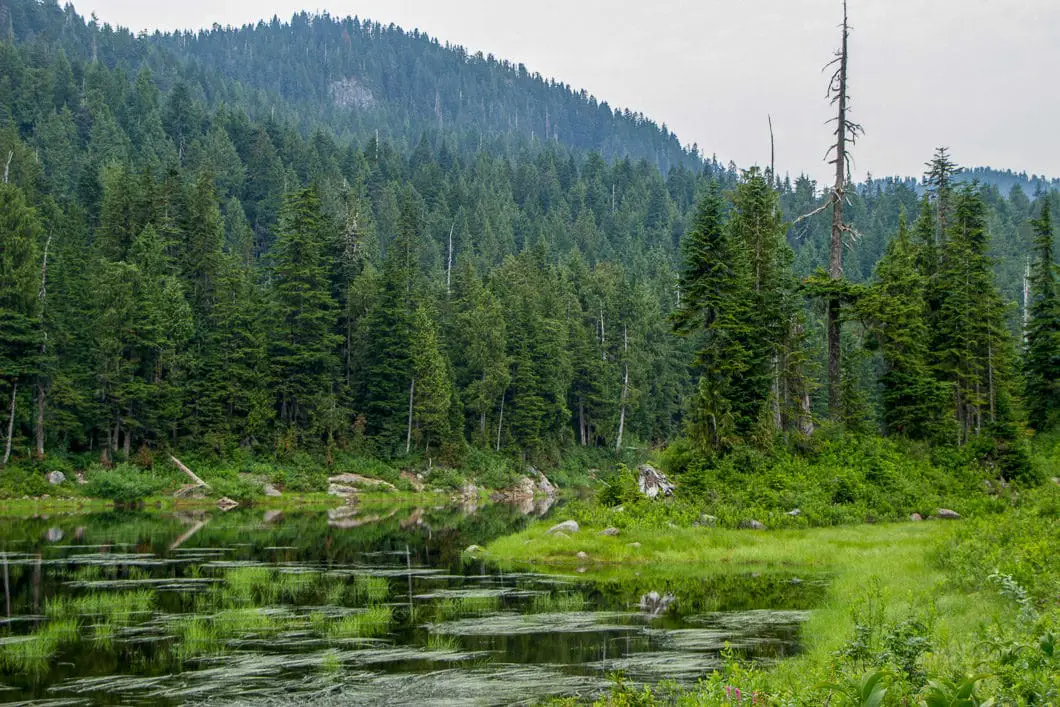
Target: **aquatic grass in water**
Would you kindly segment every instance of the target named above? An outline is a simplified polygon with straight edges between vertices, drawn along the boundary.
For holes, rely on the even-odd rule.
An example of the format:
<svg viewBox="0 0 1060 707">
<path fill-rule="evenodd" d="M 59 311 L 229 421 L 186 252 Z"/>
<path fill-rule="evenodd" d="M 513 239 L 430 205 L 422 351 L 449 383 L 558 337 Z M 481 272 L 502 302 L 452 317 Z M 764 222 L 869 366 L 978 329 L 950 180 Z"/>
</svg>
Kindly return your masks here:
<svg viewBox="0 0 1060 707">
<path fill-rule="evenodd" d="M 253 603 L 256 599 L 262 603 L 270 603 L 275 598 L 277 589 L 273 581 L 273 573 L 270 568 L 262 566 L 249 566 L 229 570 L 225 574 L 225 595 L 235 602 L 247 604 Z"/>
<path fill-rule="evenodd" d="M 458 639 L 455 636 L 435 633 L 428 634 L 426 648 L 428 651 L 437 652 L 446 652 L 459 650 L 460 646 Z"/>
<path fill-rule="evenodd" d="M 484 614 L 493 613 L 499 610 L 500 602 L 499 597 L 495 595 L 488 595 L 484 596 L 473 596 L 453 597 L 444 599 L 435 605 L 435 612 L 436 620 L 443 621 L 466 616 L 478 616 Z"/>
<path fill-rule="evenodd" d="M 41 672 L 47 668 L 50 661 L 58 651 L 61 644 L 75 641 L 78 636 L 78 624 L 76 619 L 62 619 L 49 621 L 28 636 L 11 639 L 0 645 L 0 662 L 4 667 L 15 671 L 33 674 Z"/>
<path fill-rule="evenodd" d="M 129 592 L 95 593 L 75 598 L 61 597 L 46 604 L 46 614 L 55 618 L 82 616 L 99 617 L 108 622 L 120 625 L 131 624 L 135 615 L 150 614 L 155 604 L 155 594 L 147 589 Z"/>
<path fill-rule="evenodd" d="M 385 602 L 389 595 L 389 583 L 387 578 L 368 575 L 357 575 L 354 580 L 354 595 L 357 600 L 368 604 L 379 604 Z"/>
<path fill-rule="evenodd" d="M 357 613 L 347 615 L 338 620 L 334 620 L 327 625 L 327 636 L 332 639 L 363 638 L 379 637 L 387 633 L 392 616 L 392 608 L 384 605 L 378 605 Z"/>
<path fill-rule="evenodd" d="M 574 612 L 583 610 L 587 604 L 585 596 L 578 592 L 540 595 L 534 597 L 531 604 L 531 612 L 538 613 Z"/>
</svg>

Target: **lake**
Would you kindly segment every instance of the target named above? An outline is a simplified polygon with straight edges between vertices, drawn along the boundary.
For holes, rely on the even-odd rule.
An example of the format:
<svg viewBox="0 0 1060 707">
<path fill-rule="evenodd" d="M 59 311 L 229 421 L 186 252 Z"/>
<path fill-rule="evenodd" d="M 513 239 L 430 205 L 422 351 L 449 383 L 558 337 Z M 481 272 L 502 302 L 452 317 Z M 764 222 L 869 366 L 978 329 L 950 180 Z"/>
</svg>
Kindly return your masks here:
<svg viewBox="0 0 1060 707">
<path fill-rule="evenodd" d="M 467 556 L 463 549 L 524 528 L 540 512 L 563 521 L 562 511 L 491 504 L 481 508 L 346 507 L 327 511 L 237 510 L 167 514 L 132 511 L 0 520 L 0 560 L 4 590 L 3 618 L 0 622 L 0 701 L 42 705 L 179 704 L 512 704 L 563 695 L 591 696 L 607 689 L 617 672 L 634 682 L 693 683 L 719 666 L 723 649 L 766 663 L 798 653 L 800 625 L 824 589 L 822 578 L 736 572 L 670 580 L 664 568 L 578 568 L 570 573 L 510 571 Z"/>
</svg>

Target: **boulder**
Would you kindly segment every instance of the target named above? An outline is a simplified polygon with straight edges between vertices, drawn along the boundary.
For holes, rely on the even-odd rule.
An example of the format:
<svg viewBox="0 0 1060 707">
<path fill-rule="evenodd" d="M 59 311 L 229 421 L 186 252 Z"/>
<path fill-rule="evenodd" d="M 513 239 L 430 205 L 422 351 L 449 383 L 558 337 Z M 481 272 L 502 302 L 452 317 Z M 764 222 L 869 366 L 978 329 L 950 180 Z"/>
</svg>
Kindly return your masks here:
<svg viewBox="0 0 1060 707">
<path fill-rule="evenodd" d="M 263 523 L 271 523 L 276 522 L 282 520 L 284 511 L 277 509 L 272 509 L 265 511 L 263 517 Z"/>
<path fill-rule="evenodd" d="M 263 491 L 265 496 L 270 497 L 279 497 L 283 494 L 275 487 L 269 483 L 265 483 L 263 487 Z"/>
<path fill-rule="evenodd" d="M 914 513 L 910 515 L 909 520 L 912 522 L 918 522 L 923 520 L 923 517 L 918 513 Z"/>
<path fill-rule="evenodd" d="M 567 520 L 555 525 L 548 530 L 546 534 L 563 533 L 577 533 L 580 529 L 579 524 L 573 520 Z"/>
<path fill-rule="evenodd" d="M 228 511 L 235 508 L 239 506 L 239 503 L 230 498 L 226 497 L 223 497 L 217 501 L 217 506 L 220 510 L 224 511 Z"/>
<path fill-rule="evenodd" d="M 408 471 L 402 471 L 399 477 L 406 481 L 414 491 L 418 493 L 424 491 L 425 485 L 420 477 Z"/>
<path fill-rule="evenodd" d="M 750 519 L 741 522 L 739 527 L 744 529 L 759 530 L 766 530 L 766 526 L 762 523 L 754 519 Z"/>
<path fill-rule="evenodd" d="M 66 477 L 64 473 L 60 471 L 52 471 L 47 473 L 46 478 L 49 484 L 54 485 L 60 485 L 66 481 Z"/>
<path fill-rule="evenodd" d="M 936 511 L 936 517 L 940 519 L 953 520 L 962 519 L 959 513 L 949 509 L 941 508 Z"/>
<path fill-rule="evenodd" d="M 529 502 L 532 509 L 536 486 L 534 480 L 528 477 L 522 477 L 514 486 L 504 489 L 498 491 L 491 496 L 491 500 L 495 502 L 515 504 L 521 504 L 525 502 Z"/>
<path fill-rule="evenodd" d="M 649 498 L 653 499 L 662 496 L 672 496 L 676 487 L 667 478 L 664 474 L 650 465 L 645 464 L 638 467 L 638 484 L 640 492 Z"/>
<path fill-rule="evenodd" d="M 801 511 L 798 507 L 786 513 L 786 515 L 793 517 L 797 517 L 801 515 Z"/>
<path fill-rule="evenodd" d="M 359 489 L 349 486 L 331 483 L 328 488 L 328 494 L 348 499 L 357 495 Z"/>
<path fill-rule="evenodd" d="M 609 527 L 600 532 L 600 535 L 607 536 L 612 536 L 612 537 L 620 535 L 620 530 L 615 527 Z"/>
<path fill-rule="evenodd" d="M 717 522 L 717 518 L 715 516 L 708 514 L 701 514 L 700 518 L 693 525 L 704 526 L 715 526 Z"/>
<path fill-rule="evenodd" d="M 589 558 L 588 554 L 583 551 L 579 551 L 576 555 L 576 558 L 580 560 L 585 560 Z"/>
<path fill-rule="evenodd" d="M 349 487 L 352 486 L 361 486 L 373 488 L 381 487 L 388 490 L 397 491 L 396 487 L 392 484 L 386 481 L 365 476 L 353 473 L 345 473 L 329 477 L 329 484 Z"/>
</svg>

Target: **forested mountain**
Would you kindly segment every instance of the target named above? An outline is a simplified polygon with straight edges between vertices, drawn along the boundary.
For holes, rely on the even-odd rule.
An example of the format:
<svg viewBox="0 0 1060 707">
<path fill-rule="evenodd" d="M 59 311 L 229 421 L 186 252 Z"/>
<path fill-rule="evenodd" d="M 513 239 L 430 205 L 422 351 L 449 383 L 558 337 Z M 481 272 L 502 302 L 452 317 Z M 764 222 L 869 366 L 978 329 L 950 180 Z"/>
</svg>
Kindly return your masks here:
<svg viewBox="0 0 1060 707">
<path fill-rule="evenodd" d="M 756 169 L 743 173 L 681 149 L 675 137 L 637 114 L 615 115 L 606 105 L 511 66 L 375 23 L 298 15 L 293 20 L 193 34 L 133 36 L 47 2 L 0 0 L 0 157 L 5 163 L 0 198 L 0 393 L 10 410 L 12 454 L 27 457 L 54 448 L 98 451 L 105 457 L 129 456 L 141 447 L 196 447 L 221 456 L 241 447 L 264 453 L 350 448 L 391 456 L 420 450 L 457 458 L 470 446 L 549 460 L 574 444 L 611 447 L 667 440 L 683 431 L 689 401 L 702 394 L 705 329 L 690 325 L 674 336 L 672 312 L 701 317 L 703 302 L 692 301 L 681 243 L 689 231 L 731 230 L 726 248 L 756 254 L 732 285 L 733 298 L 769 290 L 748 330 L 756 345 L 740 352 L 756 375 L 732 424 L 734 438 L 753 434 L 767 400 L 785 399 L 778 427 L 800 430 L 823 410 L 819 379 L 823 334 L 818 300 L 805 294 L 803 280 L 827 260 L 829 221 L 825 214 L 790 224 L 819 205 L 822 191 L 806 177 L 790 181 Z M 1023 322 L 1024 282 L 1044 196 L 985 188 L 963 191 L 957 202 L 968 258 L 991 299 L 987 342 L 1013 341 Z M 921 198 L 916 180 L 869 181 L 850 193 L 846 277 L 855 284 L 868 283 L 883 256 L 906 258 L 893 236 L 950 197 Z M 849 402 L 869 427 L 892 430 L 880 375 L 893 348 L 862 349 L 878 310 L 859 312 L 865 328 L 849 327 Z M 967 361 L 957 355 L 935 362 L 946 385 L 971 381 Z M 983 312 L 946 299 L 966 320 Z M 958 275 L 940 268 L 930 282 Z M 942 223 L 938 246 L 954 227 Z"/>
</svg>

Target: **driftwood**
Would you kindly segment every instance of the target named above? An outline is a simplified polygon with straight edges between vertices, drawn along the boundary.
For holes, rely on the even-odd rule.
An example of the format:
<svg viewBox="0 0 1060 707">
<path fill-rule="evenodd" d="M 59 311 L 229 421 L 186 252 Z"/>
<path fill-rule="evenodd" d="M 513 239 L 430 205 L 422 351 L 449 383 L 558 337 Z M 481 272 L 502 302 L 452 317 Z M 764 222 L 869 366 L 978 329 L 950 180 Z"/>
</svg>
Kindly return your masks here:
<svg viewBox="0 0 1060 707">
<path fill-rule="evenodd" d="M 170 455 L 170 460 L 174 463 L 177 468 L 190 478 L 195 485 L 207 488 L 208 490 L 210 488 L 209 484 L 199 477 L 189 468 L 173 455 Z"/>
</svg>

